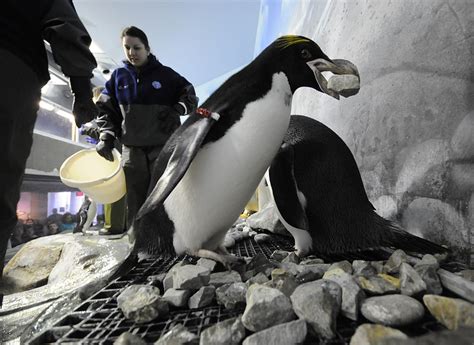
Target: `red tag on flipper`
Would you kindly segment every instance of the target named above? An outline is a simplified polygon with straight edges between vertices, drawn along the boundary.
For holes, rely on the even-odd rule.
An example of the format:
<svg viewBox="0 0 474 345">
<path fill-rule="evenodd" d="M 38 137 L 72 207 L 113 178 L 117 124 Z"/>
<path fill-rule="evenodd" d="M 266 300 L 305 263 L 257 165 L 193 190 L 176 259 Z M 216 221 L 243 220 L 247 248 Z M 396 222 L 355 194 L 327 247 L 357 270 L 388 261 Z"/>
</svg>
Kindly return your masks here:
<svg viewBox="0 0 474 345">
<path fill-rule="evenodd" d="M 202 117 L 206 117 L 207 118 L 211 116 L 212 112 L 204 108 L 197 108 L 196 111 L 196 113 L 202 116 Z"/>
</svg>

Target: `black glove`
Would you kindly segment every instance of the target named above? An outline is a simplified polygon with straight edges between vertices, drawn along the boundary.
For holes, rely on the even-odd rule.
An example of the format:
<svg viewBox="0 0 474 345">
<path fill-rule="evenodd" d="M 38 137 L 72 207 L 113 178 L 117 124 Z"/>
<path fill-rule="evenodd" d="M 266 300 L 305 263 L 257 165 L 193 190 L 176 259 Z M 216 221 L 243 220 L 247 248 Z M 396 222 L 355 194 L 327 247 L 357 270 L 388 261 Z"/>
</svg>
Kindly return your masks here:
<svg viewBox="0 0 474 345">
<path fill-rule="evenodd" d="M 95 118 L 98 114 L 98 110 L 93 101 L 92 100 L 92 91 L 91 87 L 90 78 L 86 77 L 70 77 L 70 84 L 71 90 L 74 96 L 73 105 L 73 114 L 75 118 L 76 127 L 80 128 L 82 124 L 89 122 Z"/>
<path fill-rule="evenodd" d="M 112 151 L 114 147 L 114 139 L 108 138 L 104 139 L 101 139 L 97 145 L 96 144 L 96 149 L 97 153 L 107 160 L 112 161 L 113 163 L 114 159 Z"/>
<path fill-rule="evenodd" d="M 172 107 L 175 111 L 176 116 L 182 116 L 184 115 L 186 111 L 185 107 L 181 104 L 178 103 L 172 106 Z"/>
</svg>

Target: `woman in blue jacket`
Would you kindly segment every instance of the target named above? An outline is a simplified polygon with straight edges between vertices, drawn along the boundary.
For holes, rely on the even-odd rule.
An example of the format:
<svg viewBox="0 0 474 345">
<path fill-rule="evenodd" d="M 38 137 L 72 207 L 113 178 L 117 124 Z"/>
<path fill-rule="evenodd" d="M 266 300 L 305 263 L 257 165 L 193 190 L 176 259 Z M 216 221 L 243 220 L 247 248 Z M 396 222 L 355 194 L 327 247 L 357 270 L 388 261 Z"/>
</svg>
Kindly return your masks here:
<svg viewBox="0 0 474 345">
<path fill-rule="evenodd" d="M 125 173 L 127 188 L 127 219 L 128 227 L 132 224 L 134 217 L 146 198 L 153 164 L 168 138 L 180 124 L 179 117 L 194 111 L 197 105 L 197 98 L 192 84 L 169 67 L 162 65 L 151 52 L 146 34 L 138 28 L 132 26 L 124 29 L 121 36 L 126 59 L 124 66 L 115 70 L 96 104 L 99 108 L 100 116 L 97 121 L 100 128 L 100 140 L 96 147 L 98 154 L 109 160 L 113 160 L 112 151 L 115 139 L 119 140 L 123 146 L 122 151 L 122 163 Z"/>
</svg>

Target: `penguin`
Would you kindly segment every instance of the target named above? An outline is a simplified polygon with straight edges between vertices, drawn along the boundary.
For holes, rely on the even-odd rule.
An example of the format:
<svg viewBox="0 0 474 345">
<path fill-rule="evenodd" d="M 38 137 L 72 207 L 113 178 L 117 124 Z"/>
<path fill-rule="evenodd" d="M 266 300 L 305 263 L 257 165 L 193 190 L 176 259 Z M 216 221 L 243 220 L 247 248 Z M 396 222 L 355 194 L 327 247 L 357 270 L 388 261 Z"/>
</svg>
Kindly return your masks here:
<svg viewBox="0 0 474 345">
<path fill-rule="evenodd" d="M 367 196 L 357 164 L 348 146 L 335 132 L 320 122 L 307 116 L 292 115 L 281 147 L 271 163 L 265 178 L 276 206 L 279 219 L 295 239 L 295 247 L 297 256 L 304 256 L 310 253 L 345 254 L 349 252 L 366 251 L 383 247 L 392 247 L 418 253 L 446 253 L 447 248 L 408 233 L 394 223 L 378 215 Z"/>
<path fill-rule="evenodd" d="M 278 38 L 258 55 L 253 61 L 222 84 L 171 136 L 154 164 L 149 194 L 138 213 L 131 230 L 135 250 L 142 253 L 155 254 L 186 254 L 214 259 L 226 265 L 235 261 L 235 257 L 229 255 L 222 244 L 225 234 L 238 217 L 264 175 L 281 144 L 290 120 L 292 95 L 299 87 L 309 87 L 339 100 L 339 92 L 330 89 L 322 72 L 328 71 L 337 74 L 351 75 L 358 80 L 359 76 L 356 66 L 347 60 L 331 60 L 316 43 L 306 37 L 289 35 Z"/>
</svg>

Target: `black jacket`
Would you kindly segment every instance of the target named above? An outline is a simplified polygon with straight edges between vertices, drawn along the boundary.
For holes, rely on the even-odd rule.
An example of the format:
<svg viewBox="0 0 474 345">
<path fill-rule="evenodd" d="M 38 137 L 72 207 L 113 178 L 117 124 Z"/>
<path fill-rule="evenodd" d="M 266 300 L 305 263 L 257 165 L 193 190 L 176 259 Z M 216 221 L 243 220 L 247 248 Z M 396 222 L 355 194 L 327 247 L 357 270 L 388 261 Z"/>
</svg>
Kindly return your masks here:
<svg viewBox="0 0 474 345">
<path fill-rule="evenodd" d="M 79 18 L 71 0 L 2 0 L 0 4 L 0 48 L 10 51 L 28 65 L 37 74 L 41 85 L 46 84 L 49 78 L 47 57 L 43 40 L 47 41 L 51 46 L 55 61 L 60 65 L 64 74 L 69 77 L 91 77 L 93 69 L 97 66 L 96 61 L 89 49 L 91 38 Z"/>
<path fill-rule="evenodd" d="M 196 109 L 197 100 L 193 86 L 183 77 L 169 67 L 163 65 L 150 53 L 147 64 L 138 69 L 125 61 L 124 66 L 115 70 L 96 104 L 100 110 L 100 116 L 97 122 L 100 126 L 101 139 L 106 139 L 117 136 L 124 145 L 141 147 L 163 145 L 174 131 L 180 124 L 179 116 L 188 114 Z"/>
</svg>

